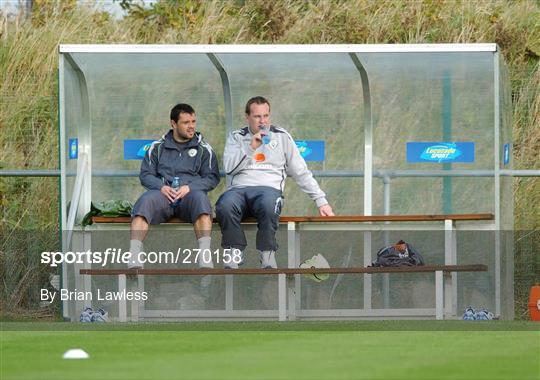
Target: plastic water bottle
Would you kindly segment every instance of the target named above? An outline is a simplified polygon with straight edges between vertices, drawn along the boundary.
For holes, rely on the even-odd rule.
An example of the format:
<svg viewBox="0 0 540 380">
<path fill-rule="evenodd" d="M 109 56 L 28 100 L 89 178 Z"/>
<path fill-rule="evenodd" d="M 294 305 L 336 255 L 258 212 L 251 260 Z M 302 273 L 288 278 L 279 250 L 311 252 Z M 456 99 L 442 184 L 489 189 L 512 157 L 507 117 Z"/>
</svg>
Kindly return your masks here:
<svg viewBox="0 0 540 380">
<path fill-rule="evenodd" d="M 265 145 L 270 143 L 270 137 L 268 134 L 268 129 L 266 126 L 262 125 L 258 127 L 260 130 L 262 143 L 265 144 Z"/>
<path fill-rule="evenodd" d="M 172 183 L 171 182 L 171 187 L 176 191 L 178 191 L 181 185 L 180 178 L 178 177 L 174 177 Z M 172 205 L 173 207 L 177 205 L 178 203 L 178 201 L 176 201 L 172 203 Z"/>
</svg>

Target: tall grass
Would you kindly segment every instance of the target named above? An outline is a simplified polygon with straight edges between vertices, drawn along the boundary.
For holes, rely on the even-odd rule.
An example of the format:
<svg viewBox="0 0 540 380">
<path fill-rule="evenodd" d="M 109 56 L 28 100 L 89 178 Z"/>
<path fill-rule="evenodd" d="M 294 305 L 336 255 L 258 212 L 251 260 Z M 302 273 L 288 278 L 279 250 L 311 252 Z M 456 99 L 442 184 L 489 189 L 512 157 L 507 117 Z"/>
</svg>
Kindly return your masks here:
<svg viewBox="0 0 540 380">
<path fill-rule="evenodd" d="M 133 7 L 123 20 L 114 20 L 106 13 L 100 13 L 71 1 L 44 1 L 37 1 L 31 15 L 21 14 L 9 21 L 4 14 L 0 18 L 0 169 L 58 168 L 57 105 L 57 48 L 60 43 L 263 43 L 454 43 L 497 42 L 501 48 L 509 67 L 513 102 L 514 160 L 515 168 L 540 169 L 540 4 L 536 1 L 408 1 L 404 0 L 300 1 L 295 0 L 209 1 L 185 0 L 177 2 L 160 1 L 148 9 Z M 58 187 L 56 181 L 48 179 L 2 179 L 0 183 L 0 270 L 5 280 L 8 255 L 22 255 L 25 245 L 16 246 L 7 243 L 8 232 L 16 228 L 49 230 L 54 238 L 58 228 L 57 215 Z M 538 179 L 520 179 L 514 181 L 516 229 L 540 231 L 540 188 Z M 30 281 L 23 271 L 1 285 L 1 310 L 32 309 L 35 305 L 31 290 L 21 284 Z M 540 242 L 532 241 L 525 247 L 516 246 L 516 263 L 526 262 L 521 267 L 530 274 L 517 285 L 517 298 L 521 300 L 532 281 L 539 281 L 535 258 L 529 254 L 540 250 Z M 32 281 L 39 284 L 47 281 L 48 273 L 39 273 Z M 524 303 L 518 303 L 518 315 L 524 315 Z"/>
</svg>

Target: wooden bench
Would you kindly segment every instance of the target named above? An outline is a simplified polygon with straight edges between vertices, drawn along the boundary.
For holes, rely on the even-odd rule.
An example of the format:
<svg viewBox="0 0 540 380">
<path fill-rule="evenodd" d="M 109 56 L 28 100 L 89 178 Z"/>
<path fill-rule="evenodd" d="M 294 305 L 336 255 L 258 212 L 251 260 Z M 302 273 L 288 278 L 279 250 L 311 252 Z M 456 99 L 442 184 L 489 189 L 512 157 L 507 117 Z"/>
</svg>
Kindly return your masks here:
<svg viewBox="0 0 540 380">
<path fill-rule="evenodd" d="M 318 216 L 280 216 L 280 224 L 287 223 L 288 239 L 288 268 L 271 269 L 267 270 L 251 268 L 233 270 L 215 269 L 141 269 L 137 270 L 117 269 L 80 269 L 79 274 L 86 276 L 103 275 L 118 276 L 119 290 L 126 289 L 126 282 L 128 277 L 140 279 L 146 275 L 191 276 L 215 275 L 226 276 L 226 309 L 232 312 L 232 275 L 278 275 L 278 317 L 280 321 L 296 319 L 296 298 L 300 291 L 300 274 L 364 274 L 364 308 L 371 309 L 371 275 L 379 273 L 408 273 L 431 272 L 435 274 L 435 318 L 456 317 L 457 303 L 457 272 L 467 272 L 486 271 L 487 267 L 481 264 L 469 265 L 457 265 L 455 222 L 489 221 L 495 219 L 492 213 L 475 214 L 423 215 L 380 215 L 368 216 L 359 215 L 324 217 Z M 372 262 L 371 230 L 388 230 L 388 224 L 399 225 L 409 221 L 423 229 L 427 225 L 438 224 L 437 229 L 445 231 L 445 265 L 432 265 L 417 267 L 392 267 L 380 268 L 368 267 Z M 364 267 L 316 269 L 300 269 L 300 245 L 299 230 L 320 229 L 358 230 L 364 232 Z M 94 229 L 105 226 L 123 225 L 128 228 L 131 217 L 93 217 Z M 127 321 L 127 303 L 120 300 L 119 321 Z M 163 224 L 170 226 L 179 225 L 185 228 L 191 228 L 189 223 L 174 218 Z M 131 320 L 138 320 L 140 306 L 134 301 L 131 306 Z M 257 223 L 254 218 L 248 218 L 243 221 L 244 225 Z M 135 288 L 141 289 L 141 280 Z M 440 227 L 440 222 L 444 224 L 443 228 Z"/>
<path fill-rule="evenodd" d="M 444 274 L 459 272 L 472 272 L 487 271 L 487 266 L 483 265 L 432 265 L 428 266 L 404 267 L 357 267 L 316 269 L 318 268 L 294 268 L 260 269 L 253 268 L 241 269 L 80 269 L 80 275 L 118 276 L 119 292 L 123 292 L 127 290 L 126 282 L 127 276 L 151 275 L 168 276 L 189 276 L 222 275 L 228 276 L 235 275 L 278 275 L 278 321 L 284 321 L 288 319 L 287 311 L 292 309 L 294 302 L 290 296 L 287 304 L 286 289 L 292 290 L 291 281 L 287 285 L 287 280 L 293 280 L 293 275 L 312 274 L 362 274 L 431 272 L 435 273 L 435 313 L 436 319 L 440 320 L 444 318 Z M 119 303 L 119 322 L 127 321 L 127 301 L 122 299 Z M 140 306 L 138 301 L 131 301 L 132 321 L 138 321 L 138 314 Z"/>
</svg>

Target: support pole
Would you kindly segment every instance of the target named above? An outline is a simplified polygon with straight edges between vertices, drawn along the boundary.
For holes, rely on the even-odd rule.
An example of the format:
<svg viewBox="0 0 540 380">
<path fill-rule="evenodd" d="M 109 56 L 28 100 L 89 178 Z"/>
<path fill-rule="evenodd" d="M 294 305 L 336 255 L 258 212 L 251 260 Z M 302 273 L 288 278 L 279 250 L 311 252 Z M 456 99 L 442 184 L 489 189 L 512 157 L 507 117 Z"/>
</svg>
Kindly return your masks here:
<svg viewBox="0 0 540 380">
<path fill-rule="evenodd" d="M 449 71 L 445 71 L 443 75 L 443 81 L 442 118 L 443 129 L 442 138 L 444 142 L 452 142 L 452 129 L 451 125 L 452 121 L 452 107 L 451 74 Z M 452 214 L 452 177 L 443 177 L 443 214 Z M 443 170 L 447 170 L 449 171 L 453 168 L 451 163 L 443 163 Z"/>
<path fill-rule="evenodd" d="M 234 282 L 233 275 L 226 275 L 225 278 L 225 308 L 228 312 L 233 310 L 233 296 Z"/>
<path fill-rule="evenodd" d="M 384 215 L 390 215 L 390 211 L 391 179 L 387 174 L 383 178 L 383 203 Z M 382 283 L 383 301 L 383 308 L 390 308 L 390 277 L 388 273 L 384 273 L 382 276 L 383 284 Z M 389 231 L 384 230 L 384 245 L 386 246 L 390 245 Z M 385 224 L 389 224 L 389 222 L 385 222 Z"/>
<path fill-rule="evenodd" d="M 278 276 L 278 311 L 279 321 L 286 321 L 287 317 L 287 300 L 286 295 L 287 297 L 286 290 L 286 274 L 280 273 Z"/>
<path fill-rule="evenodd" d="M 447 273 L 444 274 L 446 278 L 445 285 L 445 313 L 447 317 L 453 316 L 457 316 L 457 272 Z M 453 220 L 445 220 L 445 265 L 457 265 L 456 242 L 457 242 L 456 235 L 455 224 Z"/>
<path fill-rule="evenodd" d="M 443 271 L 435 271 L 435 303 L 436 303 L 435 307 L 436 315 L 435 315 L 437 320 L 442 320 L 444 317 L 444 288 Z"/>
<path fill-rule="evenodd" d="M 298 268 L 300 265 L 300 238 L 298 228 L 298 224 L 294 222 L 288 222 L 287 226 L 288 228 L 287 235 L 288 233 L 288 268 Z M 287 288 L 288 294 L 289 320 L 296 320 L 296 312 L 300 307 L 300 287 L 301 275 L 293 275 L 288 280 Z"/>
<path fill-rule="evenodd" d="M 118 318 L 119 322 L 127 322 L 127 308 L 126 299 L 122 297 L 119 300 L 118 308 L 119 312 L 119 316 Z M 126 274 L 122 274 L 118 276 L 118 289 L 120 293 L 122 293 L 126 291 Z"/>
</svg>

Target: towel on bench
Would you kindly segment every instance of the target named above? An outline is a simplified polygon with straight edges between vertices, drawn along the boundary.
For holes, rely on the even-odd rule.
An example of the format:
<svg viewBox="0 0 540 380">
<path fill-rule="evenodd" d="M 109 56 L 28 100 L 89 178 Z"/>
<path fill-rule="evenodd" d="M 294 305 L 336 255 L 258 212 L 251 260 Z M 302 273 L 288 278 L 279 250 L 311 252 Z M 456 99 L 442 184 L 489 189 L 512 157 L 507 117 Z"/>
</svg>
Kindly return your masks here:
<svg viewBox="0 0 540 380">
<path fill-rule="evenodd" d="M 117 217 L 130 216 L 133 208 L 133 204 L 126 200 L 108 200 L 110 201 L 96 202 L 97 203 L 91 202 L 91 209 L 84 217 L 81 224 L 83 226 L 92 225 L 92 217 L 96 216 L 111 217 Z"/>
</svg>

